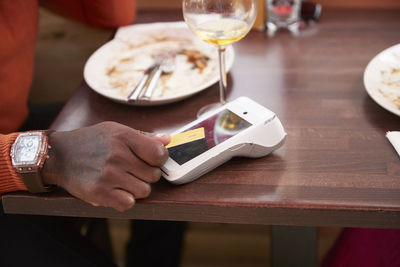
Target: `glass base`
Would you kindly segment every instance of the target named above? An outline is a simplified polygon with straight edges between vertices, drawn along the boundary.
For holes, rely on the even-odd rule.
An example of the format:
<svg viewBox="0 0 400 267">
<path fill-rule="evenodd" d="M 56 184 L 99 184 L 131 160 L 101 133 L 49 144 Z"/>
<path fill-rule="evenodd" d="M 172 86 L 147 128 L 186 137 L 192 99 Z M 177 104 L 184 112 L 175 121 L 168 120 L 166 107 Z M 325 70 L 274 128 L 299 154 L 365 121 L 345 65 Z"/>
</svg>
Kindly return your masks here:
<svg viewBox="0 0 400 267">
<path fill-rule="evenodd" d="M 216 109 L 222 106 L 223 106 L 223 104 L 219 102 L 210 104 L 207 105 L 202 107 L 197 113 L 197 118 L 199 118 Z"/>
<path fill-rule="evenodd" d="M 269 37 L 270 37 L 274 36 L 277 30 L 280 29 L 287 29 L 292 35 L 297 36 L 299 35 L 299 27 L 300 23 L 298 22 L 294 22 L 290 24 L 282 24 L 284 25 L 274 23 L 272 22 L 267 22 L 266 27 L 267 25 L 267 33 Z"/>
</svg>

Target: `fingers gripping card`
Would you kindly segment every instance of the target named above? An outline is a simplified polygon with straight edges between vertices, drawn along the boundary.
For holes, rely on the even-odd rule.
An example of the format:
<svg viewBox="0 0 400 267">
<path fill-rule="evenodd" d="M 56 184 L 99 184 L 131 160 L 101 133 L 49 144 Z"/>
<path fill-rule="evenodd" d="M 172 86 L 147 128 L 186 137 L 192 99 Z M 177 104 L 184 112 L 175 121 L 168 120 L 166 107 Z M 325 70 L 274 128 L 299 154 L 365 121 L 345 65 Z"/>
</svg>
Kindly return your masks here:
<svg viewBox="0 0 400 267">
<path fill-rule="evenodd" d="M 170 157 L 175 160 L 179 164 L 183 164 L 201 154 L 208 150 L 207 142 L 205 136 L 204 127 L 199 128 L 180 133 L 172 136 L 170 144 L 166 146 L 169 152 Z"/>
</svg>

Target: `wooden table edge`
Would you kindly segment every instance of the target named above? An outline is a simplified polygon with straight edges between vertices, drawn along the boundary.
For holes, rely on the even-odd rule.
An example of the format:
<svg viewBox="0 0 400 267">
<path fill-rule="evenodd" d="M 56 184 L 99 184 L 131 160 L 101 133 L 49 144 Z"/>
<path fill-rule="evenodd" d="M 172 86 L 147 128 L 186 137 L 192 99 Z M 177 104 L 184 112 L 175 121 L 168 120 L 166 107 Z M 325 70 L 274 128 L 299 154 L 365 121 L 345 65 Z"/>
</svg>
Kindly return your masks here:
<svg viewBox="0 0 400 267">
<path fill-rule="evenodd" d="M 161 220 L 178 221 L 247 224 L 278 225 L 313 226 L 369 227 L 378 228 L 398 228 L 400 224 L 400 213 L 398 209 L 363 207 L 357 209 L 351 208 L 333 208 L 329 210 L 312 206 L 305 208 L 297 206 L 289 207 L 281 207 L 272 205 L 267 207 L 258 207 L 242 205 L 238 206 L 229 206 L 206 204 L 200 205 L 192 203 L 158 203 L 154 201 L 138 201 L 132 209 L 122 213 L 110 208 L 93 206 L 80 200 L 67 195 L 54 197 L 34 196 L 28 193 L 19 193 L 3 194 L 3 204 L 5 213 L 12 214 L 17 214 L 82 217 L 91 217 L 123 219 Z"/>
</svg>

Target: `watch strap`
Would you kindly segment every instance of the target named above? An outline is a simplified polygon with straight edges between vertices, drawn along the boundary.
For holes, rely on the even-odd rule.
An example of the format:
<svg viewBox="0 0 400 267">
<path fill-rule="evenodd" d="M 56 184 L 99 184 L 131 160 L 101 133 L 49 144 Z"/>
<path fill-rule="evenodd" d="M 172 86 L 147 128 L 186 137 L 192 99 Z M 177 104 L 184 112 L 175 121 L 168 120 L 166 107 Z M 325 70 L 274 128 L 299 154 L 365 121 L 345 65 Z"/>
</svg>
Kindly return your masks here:
<svg viewBox="0 0 400 267">
<path fill-rule="evenodd" d="M 33 172 L 29 173 L 19 173 L 19 174 L 29 191 L 29 192 L 34 193 L 48 192 L 52 190 L 53 187 L 51 185 L 50 187 L 46 186 L 43 185 L 42 179 L 38 173 L 36 172 Z"/>
</svg>

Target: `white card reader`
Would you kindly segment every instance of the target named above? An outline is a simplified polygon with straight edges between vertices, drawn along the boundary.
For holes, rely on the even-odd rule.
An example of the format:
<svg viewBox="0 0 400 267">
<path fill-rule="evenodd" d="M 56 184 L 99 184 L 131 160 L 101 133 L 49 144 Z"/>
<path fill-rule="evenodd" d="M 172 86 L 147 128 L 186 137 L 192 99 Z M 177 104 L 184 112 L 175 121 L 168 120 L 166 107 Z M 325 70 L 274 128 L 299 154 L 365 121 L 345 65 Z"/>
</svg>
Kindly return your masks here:
<svg viewBox="0 0 400 267">
<path fill-rule="evenodd" d="M 265 156 L 283 145 L 286 137 L 286 133 L 280 121 L 275 114 L 271 111 L 252 100 L 246 97 L 240 97 L 235 100 L 226 104 L 215 110 L 209 112 L 171 134 L 172 138 L 170 143 L 167 147 L 169 154 L 169 158 L 165 164 L 161 169 L 163 173 L 164 178 L 174 184 L 182 184 L 191 182 L 234 157 L 238 156 L 256 158 Z"/>
</svg>

